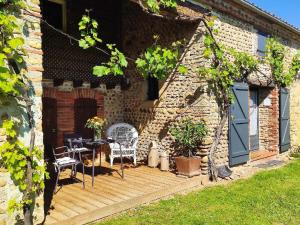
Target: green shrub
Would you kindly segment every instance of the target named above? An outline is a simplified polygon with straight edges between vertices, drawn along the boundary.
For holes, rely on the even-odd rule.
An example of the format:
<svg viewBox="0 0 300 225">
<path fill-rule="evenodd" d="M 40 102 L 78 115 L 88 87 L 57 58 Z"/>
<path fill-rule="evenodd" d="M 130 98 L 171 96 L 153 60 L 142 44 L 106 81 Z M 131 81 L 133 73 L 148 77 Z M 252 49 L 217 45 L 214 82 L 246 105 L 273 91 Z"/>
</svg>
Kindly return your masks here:
<svg viewBox="0 0 300 225">
<path fill-rule="evenodd" d="M 175 125 L 169 129 L 171 134 L 175 139 L 178 144 L 182 146 L 183 151 L 184 155 L 188 155 L 190 157 L 192 154 L 192 150 L 195 150 L 199 145 L 207 134 L 208 133 L 206 125 L 203 121 L 199 122 L 194 122 L 189 118 L 188 118 L 181 121 L 176 125 Z"/>
</svg>

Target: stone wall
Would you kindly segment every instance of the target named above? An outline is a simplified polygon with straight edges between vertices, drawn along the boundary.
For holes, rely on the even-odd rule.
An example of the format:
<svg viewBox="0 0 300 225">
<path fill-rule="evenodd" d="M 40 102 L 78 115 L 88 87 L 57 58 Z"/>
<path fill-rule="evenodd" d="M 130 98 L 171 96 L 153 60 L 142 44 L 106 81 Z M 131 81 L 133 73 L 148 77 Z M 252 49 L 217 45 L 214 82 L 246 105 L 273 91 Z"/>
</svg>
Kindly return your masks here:
<svg viewBox="0 0 300 225">
<path fill-rule="evenodd" d="M 290 118 L 291 138 L 291 143 L 292 147 L 294 150 L 299 149 L 300 145 L 300 96 L 300 81 L 298 80 L 291 86 L 290 91 Z"/>
<path fill-rule="evenodd" d="M 41 17 L 40 13 L 39 0 L 31 0 L 27 2 L 29 13 L 25 11 L 24 14 L 20 18 L 20 23 L 24 24 L 26 22 L 27 26 L 24 27 L 23 34 L 25 41 L 25 48 L 27 52 L 25 59 L 28 72 L 27 75 L 31 81 L 34 88 L 34 104 L 33 109 L 34 113 L 36 138 L 35 141 L 36 146 L 43 149 L 42 117 L 42 103 L 41 99 L 42 93 L 42 85 L 41 85 L 43 66 L 42 67 L 43 54 L 41 47 L 41 35 L 40 22 L 39 18 Z M 23 216 L 21 212 L 12 215 L 8 215 L 7 210 L 7 205 L 10 198 L 20 198 L 21 195 L 13 183 L 8 172 L 0 166 L 0 224 L 14 224 L 17 214 Z M 35 223 L 42 222 L 44 218 L 43 201 L 42 195 L 37 198 L 36 204 L 34 209 Z M 23 140 L 28 146 L 30 141 L 28 130 L 24 122 L 21 128 L 22 134 L 19 139 Z M 14 107 L 10 111 L 17 113 Z M 1 136 L 0 140 L 2 141 L 6 137 Z M 1 107 L 8 107 L 6 106 L 0 106 L 0 112 L 2 111 Z"/>
<path fill-rule="evenodd" d="M 143 12 L 138 6 L 129 4 L 125 6 L 123 24 L 122 26 L 124 30 L 123 47 L 126 55 L 134 58 L 143 52 L 146 48 L 151 46 L 153 42 L 153 35 L 156 34 L 160 36 L 159 43 L 163 45 L 169 45 L 174 41 L 185 38 L 193 46 L 193 50 L 188 50 L 182 54 L 185 54 L 184 60 L 189 67 L 189 72 L 187 76 L 181 76 L 177 74 L 172 74 L 167 80 L 160 82 L 159 100 L 155 101 L 149 101 L 145 100 L 145 81 L 136 71 L 132 64 L 125 74 L 130 78 L 130 86 L 128 90 L 124 91 L 124 120 L 134 125 L 139 131 L 140 135 L 138 145 L 138 159 L 142 160 L 147 157 L 147 150 L 151 141 L 155 141 L 160 145 L 160 150 L 164 150 L 170 152 L 174 143 L 167 131 L 172 121 L 176 120 L 180 118 L 179 114 L 184 110 L 184 106 L 190 101 L 196 100 L 193 96 L 199 86 L 199 80 L 195 79 L 198 76 L 192 65 L 199 63 L 202 59 L 201 54 L 196 53 L 201 51 L 202 45 L 202 29 L 195 23 L 188 23 L 162 19 L 154 17 Z M 202 118 L 199 111 L 190 108 L 184 115 L 191 115 L 194 113 L 193 117 L 199 120 Z"/>
<path fill-rule="evenodd" d="M 204 164 L 203 173 L 207 174 L 207 151 L 212 141 L 213 132 L 220 119 L 217 104 L 205 81 L 199 79 L 196 68 L 205 63 L 202 54 L 203 45 L 202 41 L 203 29 L 201 24 L 178 22 L 174 24 L 167 20 L 159 19 L 151 20 L 151 16 L 145 14 L 135 7 L 131 6 L 125 9 L 126 16 L 123 21 L 124 36 L 123 47 L 126 54 L 134 58 L 147 47 L 151 45 L 151 34 L 160 34 L 163 43 L 167 44 L 174 40 L 184 38 L 189 41 L 189 47 L 182 56 L 183 62 L 189 69 L 186 77 L 175 73 L 160 83 L 159 99 L 151 102 L 145 100 L 145 82 L 136 72 L 133 67 L 128 68 L 126 75 L 130 78 L 130 88 L 124 92 L 124 119 L 138 128 L 140 133 L 138 148 L 138 156 L 140 160 L 146 159 L 150 142 L 155 140 L 159 145 L 161 150 L 169 151 L 174 156 L 174 141 L 167 130 L 173 122 L 185 117 L 192 117 L 194 121 L 205 120 L 209 129 L 209 134 L 199 152 Z M 256 55 L 257 47 L 257 30 L 270 32 L 275 25 L 270 25 L 262 18 L 257 19 L 249 10 L 230 10 L 234 13 L 228 13 L 228 6 L 223 6 L 226 8 L 218 7 L 212 13 L 219 18 L 215 25 L 219 28 L 218 41 L 227 46 Z M 278 153 L 279 149 L 279 99 L 278 92 L 272 81 L 270 69 L 267 65 L 260 65 L 261 73 L 251 74 L 249 81 L 250 87 L 258 87 L 261 92 L 261 100 L 267 97 L 271 99 L 271 106 L 260 105 L 260 115 L 261 119 L 260 130 L 260 150 Z M 217 165 L 228 164 L 228 122 L 224 128 L 222 137 L 215 156 Z M 300 48 L 293 35 L 287 44 L 288 52 L 294 52 Z M 248 19 L 237 17 L 236 13 L 246 13 Z M 230 4 L 231 8 L 237 5 L 231 5 L 229 0 L 223 5 Z M 281 26 L 278 35 L 285 31 Z M 289 55 L 287 62 L 292 59 Z M 285 35 L 291 33 L 287 30 Z M 208 1 L 198 1 L 206 3 Z M 191 102 L 192 106 L 188 107 Z"/>
</svg>

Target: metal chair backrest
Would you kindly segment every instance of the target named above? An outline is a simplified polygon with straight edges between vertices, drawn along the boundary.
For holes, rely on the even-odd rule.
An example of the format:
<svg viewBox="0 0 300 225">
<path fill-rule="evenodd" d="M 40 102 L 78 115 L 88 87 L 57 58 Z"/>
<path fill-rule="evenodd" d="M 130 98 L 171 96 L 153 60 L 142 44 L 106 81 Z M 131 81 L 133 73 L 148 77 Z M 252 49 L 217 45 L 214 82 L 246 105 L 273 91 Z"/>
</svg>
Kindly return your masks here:
<svg viewBox="0 0 300 225">
<path fill-rule="evenodd" d="M 66 145 L 71 149 L 78 148 L 82 148 L 83 146 L 83 139 L 81 135 L 76 133 L 73 133 L 69 134 L 64 134 L 64 141 L 65 145 Z"/>
<path fill-rule="evenodd" d="M 109 127 L 106 133 L 107 138 L 113 139 L 114 140 L 122 145 L 129 147 L 133 146 L 137 141 L 138 137 L 138 133 L 136 129 L 131 125 L 126 123 L 118 123 Z"/>
<path fill-rule="evenodd" d="M 67 157 L 71 157 L 69 158 L 73 157 L 73 156 L 69 150 L 70 149 L 66 146 L 60 146 L 62 147 L 53 148 L 53 152 L 54 160 L 56 161 L 60 158 Z"/>
</svg>

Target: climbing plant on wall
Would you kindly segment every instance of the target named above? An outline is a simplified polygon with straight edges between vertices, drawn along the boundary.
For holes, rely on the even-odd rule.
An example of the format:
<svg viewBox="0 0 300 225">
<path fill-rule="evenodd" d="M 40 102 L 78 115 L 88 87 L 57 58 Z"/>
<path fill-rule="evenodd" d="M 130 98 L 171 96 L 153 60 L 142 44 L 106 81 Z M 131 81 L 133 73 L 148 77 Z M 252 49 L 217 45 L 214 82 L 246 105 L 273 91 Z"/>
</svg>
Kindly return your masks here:
<svg viewBox="0 0 300 225">
<path fill-rule="evenodd" d="M 35 146 L 35 125 L 33 109 L 34 103 L 33 99 L 34 95 L 34 91 L 32 85 L 27 77 L 26 64 L 24 59 L 26 55 L 24 48 L 24 40 L 22 37 L 22 23 L 16 18 L 21 14 L 21 10 L 27 7 L 24 0 L 0 0 L 0 93 L 1 109 L 3 113 L 1 119 L 1 129 L 6 136 L 6 140 L 0 147 L 0 165 L 5 167 L 9 172 L 13 181 L 17 186 L 22 195 L 20 198 L 14 198 L 9 201 L 9 211 L 12 212 L 18 209 L 23 210 L 25 224 L 33 224 L 32 211 L 35 199 L 44 189 L 44 179 L 47 174 L 45 170 L 45 166 L 42 161 L 43 157 L 42 151 Z M 30 144 L 24 143 L 19 139 L 21 128 L 28 127 L 30 138 Z M 14 110 L 8 110 L 11 106 Z M 11 111 L 20 113 L 17 115 Z"/>
<path fill-rule="evenodd" d="M 127 57 L 117 48 L 115 44 L 106 44 L 107 49 L 111 52 L 106 52 L 109 57 L 109 60 L 93 67 L 93 74 L 100 77 L 108 75 L 122 75 L 124 74 L 123 70 L 127 68 L 128 64 L 128 60 L 135 64 L 137 69 L 143 77 L 153 77 L 159 79 L 164 79 L 173 71 L 177 68 L 178 72 L 184 75 L 187 71 L 187 68 L 179 63 L 178 62 L 180 55 L 180 48 L 184 45 L 179 41 L 173 42 L 170 47 L 163 47 L 158 44 L 159 36 L 154 35 L 154 41 L 153 45 L 146 49 L 144 53 L 138 58 L 134 59 Z M 98 39 L 98 34 L 96 28 L 98 27 L 98 23 L 95 20 L 91 19 L 88 12 L 84 15 L 78 25 L 81 32 L 81 36 L 82 38 L 79 42 L 79 46 L 85 49 L 95 46 L 98 41 L 94 40 L 92 36 L 96 36 Z M 90 25 L 88 26 L 88 22 Z"/>
<path fill-rule="evenodd" d="M 295 77 L 298 72 L 300 68 L 300 54 L 299 52 L 294 55 L 292 59 L 292 61 L 288 68 L 284 67 L 286 66 L 285 60 L 287 52 L 284 46 L 277 37 L 272 37 L 267 39 L 266 50 L 266 56 L 265 61 L 270 65 L 273 76 L 274 81 L 280 86 L 288 86 L 294 81 Z"/>
<path fill-rule="evenodd" d="M 179 65 L 178 62 L 180 55 L 180 46 L 183 46 L 181 41 L 176 41 L 178 42 L 173 42 L 171 47 L 167 48 L 157 44 L 159 38 L 158 36 L 154 36 L 155 41 L 152 47 L 147 48 L 145 52 L 135 61 L 136 67 L 140 74 L 145 78 L 149 77 L 153 77 L 159 79 L 165 79 L 169 74 L 173 72 L 177 65 L 178 72 L 184 75 L 187 71 L 187 69 L 184 65 Z"/>
<path fill-rule="evenodd" d="M 139 0 L 139 1 L 141 5 L 144 4 L 148 7 L 150 11 L 155 13 L 159 13 L 159 12 L 162 7 L 165 8 L 176 8 L 178 1 L 180 1 L 184 2 L 186 0 Z"/>
<path fill-rule="evenodd" d="M 30 138 L 29 147 L 18 138 L 21 125 L 7 111 L 1 126 L 7 136 L 6 141 L 0 148 L 1 165 L 5 166 L 10 173 L 12 178 L 23 194 L 22 200 L 16 199 L 10 201 L 10 209 L 23 208 L 24 212 L 25 224 L 32 224 L 32 207 L 35 198 L 44 187 L 45 166 L 41 163 L 42 157 L 41 151 L 35 145 L 35 128 L 34 117 L 32 108 L 34 104 L 32 97 L 34 92 L 30 81 L 26 76 L 26 65 L 24 59 L 25 54 L 24 47 L 24 41 L 21 36 L 22 26 L 16 17 L 25 6 L 24 0 L 0 0 L 0 95 L 1 101 L 5 100 L 25 111 L 26 121 L 29 128 Z M 234 101 L 230 89 L 235 81 L 244 81 L 253 72 L 258 71 L 258 61 L 254 56 L 228 48 L 218 43 L 214 37 L 217 32 L 214 28 L 214 24 L 211 17 L 203 17 L 202 21 L 205 25 L 206 29 L 204 37 L 204 43 L 205 47 L 204 54 L 210 64 L 200 68 L 200 74 L 208 80 L 211 89 L 215 94 L 220 108 L 221 120 L 215 131 L 214 140 L 209 153 L 212 177 L 216 178 L 213 156 L 218 144 L 223 128 L 228 117 L 228 107 Z M 164 80 L 176 67 L 180 73 L 186 73 L 187 69 L 179 64 L 179 53 L 180 42 L 175 42 L 172 46 L 163 47 L 155 43 L 151 46 L 137 59 L 128 58 L 113 44 L 106 44 L 107 49 L 102 51 L 110 57 L 108 61 L 94 67 L 93 72 L 96 76 L 115 75 L 124 75 L 123 71 L 128 65 L 128 61 L 133 62 L 143 77 L 151 76 Z M 300 68 L 300 54 L 295 55 L 290 67 L 285 71 L 283 64 L 285 51 L 276 39 L 269 39 L 267 47 L 267 54 L 266 61 L 271 65 L 272 73 L 277 84 L 283 86 L 289 85 Z M 81 47 L 85 49 L 95 47 L 104 41 L 98 35 L 98 23 L 85 14 L 79 24 L 81 39 L 77 41 Z M 177 0 L 147 0 L 142 2 L 153 12 L 158 13 L 161 7 L 176 7 Z"/>
<path fill-rule="evenodd" d="M 219 143 L 222 132 L 228 118 L 230 105 L 234 100 L 234 99 L 231 93 L 231 88 L 234 83 L 238 81 L 242 81 L 247 82 L 247 77 L 254 72 L 262 73 L 259 69 L 259 63 L 266 63 L 270 65 L 273 79 L 278 86 L 288 86 L 293 82 L 300 68 L 299 53 L 295 54 L 288 69 L 284 69 L 286 54 L 285 47 L 281 44 L 277 38 L 270 38 L 267 40 L 266 53 L 266 58 L 263 60 L 259 60 L 254 56 L 244 52 L 239 52 L 231 48 L 227 48 L 221 44 L 217 42 L 215 36 L 218 32 L 218 30 L 214 28 L 214 17 L 210 17 L 202 20 L 206 28 L 204 39 L 205 50 L 203 54 L 205 58 L 209 60 L 210 64 L 200 68 L 200 75 L 208 80 L 211 89 L 215 95 L 219 107 L 219 111 L 221 119 L 215 130 L 213 142 L 209 151 L 210 175 L 213 180 L 217 180 L 217 176 L 216 167 L 214 161 L 214 154 Z"/>
<path fill-rule="evenodd" d="M 217 179 L 216 167 L 214 161 L 214 153 L 216 150 L 224 127 L 228 118 L 230 105 L 234 100 L 232 95 L 231 88 L 235 82 L 240 81 L 247 82 L 248 76 L 254 72 L 262 73 L 259 69 L 259 62 L 268 63 L 272 71 L 273 79 L 278 86 L 287 86 L 291 84 L 300 67 L 300 55 L 296 53 L 289 68 L 286 73 L 284 67 L 285 53 L 284 46 L 275 38 L 268 39 L 266 58 L 262 61 L 253 55 L 245 52 L 241 52 L 218 43 L 215 37 L 218 31 L 215 27 L 214 22 L 216 18 L 211 16 L 205 16 L 201 19 L 205 26 L 204 41 L 205 48 L 203 55 L 208 61 L 210 65 L 203 66 L 199 68 L 200 75 L 206 79 L 209 84 L 209 88 L 214 94 L 219 107 L 219 112 L 221 117 L 220 122 L 216 128 L 214 134 L 214 140 L 209 152 L 210 173 L 213 180 Z M 164 48 L 157 44 L 157 39 L 153 45 L 147 49 L 141 57 L 135 60 L 136 67 L 140 74 L 144 77 L 152 76 L 158 79 L 165 79 L 178 65 L 178 71 L 183 74 L 187 72 L 187 68 L 178 64 L 179 56 L 178 46 L 180 45 L 179 42 L 174 42 L 171 48 Z M 146 2 L 149 9 L 154 13 L 159 12 L 160 7 L 176 7 L 176 1 L 169 1 L 167 6 L 165 1 L 158 1 L 152 0 Z M 96 75 L 101 76 L 110 74 L 112 72 L 101 66 Z M 117 60 L 110 65 L 117 65 L 121 62 Z"/>
<path fill-rule="evenodd" d="M 234 100 L 231 92 L 231 88 L 236 81 L 246 81 L 249 74 L 250 74 L 257 70 L 258 66 L 258 60 L 253 56 L 244 52 L 239 52 L 231 48 L 227 48 L 221 44 L 217 42 L 215 36 L 218 32 L 218 30 L 214 28 L 214 22 L 215 18 L 211 17 L 203 20 L 206 30 L 204 36 L 204 41 L 205 49 L 203 53 L 204 57 L 210 62 L 209 65 L 202 66 L 199 71 L 201 76 L 208 80 L 209 88 L 214 94 L 219 107 L 220 121 L 214 132 L 213 142 L 209 150 L 208 159 L 209 157 L 209 171 L 212 179 L 217 180 L 217 173 L 214 159 L 214 155 L 220 140 L 222 133 L 224 127 L 228 118 L 230 105 Z"/>
</svg>

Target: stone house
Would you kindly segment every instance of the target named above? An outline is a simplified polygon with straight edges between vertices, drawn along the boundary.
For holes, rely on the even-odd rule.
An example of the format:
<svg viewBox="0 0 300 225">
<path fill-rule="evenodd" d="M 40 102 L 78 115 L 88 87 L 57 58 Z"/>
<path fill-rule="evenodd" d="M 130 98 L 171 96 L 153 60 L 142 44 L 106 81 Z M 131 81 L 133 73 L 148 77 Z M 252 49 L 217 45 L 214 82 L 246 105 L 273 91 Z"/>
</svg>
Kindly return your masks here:
<svg viewBox="0 0 300 225">
<path fill-rule="evenodd" d="M 84 126 L 87 119 L 95 115 L 107 118 L 108 125 L 118 122 L 126 122 L 134 125 L 139 130 L 138 158 L 142 161 L 147 158 L 148 148 L 151 141 L 156 141 L 161 151 L 167 151 L 174 157 L 174 141 L 168 132 L 169 126 L 174 122 L 189 116 L 195 120 L 204 120 L 209 128 L 209 133 L 198 153 L 202 158 L 202 174 L 207 176 L 207 152 L 212 143 L 213 132 L 219 121 L 218 106 L 214 97 L 208 89 L 207 81 L 200 78 L 196 68 L 208 62 L 202 57 L 204 27 L 202 22 L 194 18 L 209 10 L 218 17 L 217 25 L 220 31 L 216 38 L 225 45 L 258 56 L 263 56 L 266 36 L 274 34 L 280 37 L 288 50 L 288 62 L 300 47 L 300 31 L 291 25 L 253 5 L 243 0 L 190 0 L 179 7 L 179 11 L 188 16 L 177 18 L 161 18 L 145 12 L 135 1 L 109 0 L 98 1 L 94 0 L 78 0 L 74 2 L 67 0 L 29 0 L 29 11 L 24 11 L 24 18 L 32 24 L 25 36 L 28 57 L 27 61 L 28 75 L 34 84 L 35 92 L 37 130 L 38 134 L 37 145 L 45 147 L 45 159 L 51 158 L 51 146 L 59 146 L 63 144 L 64 133 L 81 132 L 86 139 L 92 135 Z M 237 100 L 234 104 L 215 156 L 217 164 L 234 166 L 279 154 L 288 150 L 290 146 L 296 148 L 300 145 L 300 98 L 300 81 L 296 80 L 288 92 L 279 89 L 273 84 L 269 68 L 264 65 L 260 67 L 264 74 L 253 74 L 247 83 L 237 84 L 233 87 Z M 129 58 L 135 58 L 151 45 L 153 33 L 159 35 L 161 44 L 168 45 L 174 41 L 185 39 L 188 44 L 181 57 L 182 63 L 188 67 L 188 74 L 184 76 L 176 73 L 172 74 L 164 81 L 142 78 L 131 62 L 123 77 L 112 77 L 98 78 L 91 74 L 92 67 L 106 60 L 106 56 L 94 49 L 82 50 L 75 41 L 58 31 L 59 30 L 78 38 L 79 36 L 77 25 L 85 9 L 93 9 L 90 15 L 100 23 L 100 35 L 104 41 L 116 44 Z M 13 184 L 9 181 L 7 172 L 0 172 L 0 208 L 4 207 L 11 194 L 9 190 Z M 0 209 L 0 224 L 5 215 Z M 42 208 L 37 214 L 41 218 Z M 240 119 L 239 123 L 231 118 Z"/>
</svg>

